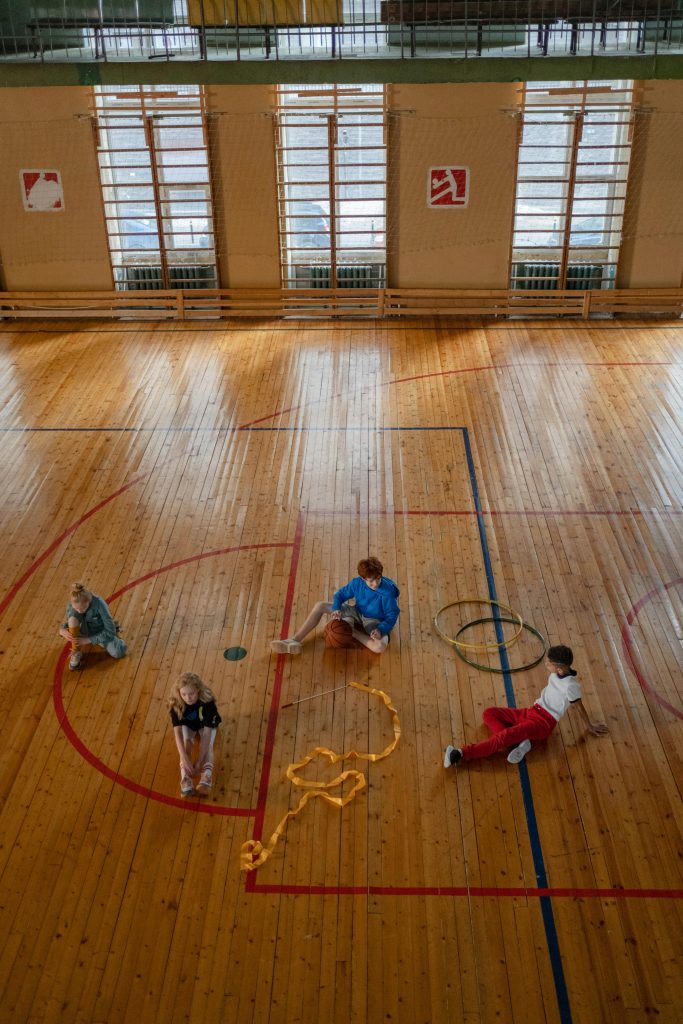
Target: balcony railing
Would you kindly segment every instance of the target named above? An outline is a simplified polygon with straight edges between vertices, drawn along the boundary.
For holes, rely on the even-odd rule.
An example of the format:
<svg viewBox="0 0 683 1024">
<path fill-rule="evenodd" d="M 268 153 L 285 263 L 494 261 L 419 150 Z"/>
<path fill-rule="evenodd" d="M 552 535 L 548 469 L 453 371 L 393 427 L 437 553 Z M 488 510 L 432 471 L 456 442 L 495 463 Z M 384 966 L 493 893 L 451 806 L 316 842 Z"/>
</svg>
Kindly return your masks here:
<svg viewBox="0 0 683 1024">
<path fill-rule="evenodd" d="M 244 60 L 376 58 L 431 58 L 496 57 L 629 55 L 683 52 L 683 0 L 97 0 L 90 2 L 0 0 L 0 62 L 106 62 L 140 60 Z"/>
</svg>

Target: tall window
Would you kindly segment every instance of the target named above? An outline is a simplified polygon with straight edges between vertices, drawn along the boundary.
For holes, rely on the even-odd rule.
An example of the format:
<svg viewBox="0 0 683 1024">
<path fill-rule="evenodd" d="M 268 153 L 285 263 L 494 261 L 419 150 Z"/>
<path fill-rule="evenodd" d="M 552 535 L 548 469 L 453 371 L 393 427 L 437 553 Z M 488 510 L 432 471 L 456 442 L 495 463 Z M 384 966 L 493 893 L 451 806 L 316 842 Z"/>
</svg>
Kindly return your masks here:
<svg viewBox="0 0 683 1024">
<path fill-rule="evenodd" d="M 630 132 L 633 98 L 632 82 L 605 82 L 528 83 L 525 88 L 518 162 L 511 284 L 515 288 L 594 288 L 613 287 L 620 244 L 630 155 Z"/>
<path fill-rule="evenodd" d="M 98 153 L 111 260 L 117 288 L 171 288 L 216 287 L 217 277 L 208 155 L 201 93 L 198 86 L 104 86 L 95 88 Z"/>
<path fill-rule="evenodd" d="M 279 87 L 277 131 L 278 189 L 282 280 L 285 287 L 322 287 L 335 286 L 380 287 L 384 284 L 386 260 L 386 142 L 384 86 L 378 85 L 303 86 Z"/>
</svg>

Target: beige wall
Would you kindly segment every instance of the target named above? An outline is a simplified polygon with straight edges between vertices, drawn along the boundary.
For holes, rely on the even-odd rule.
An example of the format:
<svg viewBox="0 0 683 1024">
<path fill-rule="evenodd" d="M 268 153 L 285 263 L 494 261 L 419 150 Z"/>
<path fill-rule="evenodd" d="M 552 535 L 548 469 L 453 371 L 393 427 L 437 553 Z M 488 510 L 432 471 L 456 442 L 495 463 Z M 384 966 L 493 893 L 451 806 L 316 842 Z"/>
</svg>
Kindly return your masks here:
<svg viewBox="0 0 683 1024">
<path fill-rule="evenodd" d="M 680 287 L 683 280 L 683 80 L 651 81 L 643 83 L 640 102 L 644 112 L 637 113 L 633 140 L 622 244 L 618 269 L 617 286 L 622 287 Z"/>
<path fill-rule="evenodd" d="M 447 288 L 508 287 L 511 228 L 514 200 L 517 121 L 509 112 L 518 105 L 518 84 L 504 84 L 392 86 L 389 150 L 388 268 L 389 284 L 396 287 L 432 287 Z M 431 209 L 427 207 L 427 180 L 430 166 L 450 165 L 470 168 L 470 197 L 467 209 Z"/>
<path fill-rule="evenodd" d="M 2 89 L 0 93 L 0 256 L 5 287 L 9 290 L 111 289 L 112 283 L 95 148 L 89 114 L 90 89 L 84 87 Z M 47 169 L 61 171 L 65 202 L 62 212 L 28 212 L 24 210 L 20 186 L 21 169 Z"/>
<path fill-rule="evenodd" d="M 280 287 L 280 274 L 278 235 L 274 122 L 273 117 L 274 86 L 214 86 L 207 89 L 215 213 L 215 228 L 219 254 L 220 276 L 222 287 Z"/>
<path fill-rule="evenodd" d="M 513 203 L 517 122 L 509 112 L 518 105 L 518 84 L 403 85 L 390 87 L 388 224 L 387 236 L 389 284 L 406 287 L 507 287 Z M 90 91 L 86 86 L 0 90 L 0 255 L 5 288 L 20 290 L 110 289 L 112 285 L 96 158 L 90 122 Z M 213 86 L 207 90 L 220 273 L 223 287 L 279 286 L 280 280 L 273 115 L 275 90 L 274 86 Z M 638 114 L 617 284 L 623 287 L 681 286 L 683 274 L 683 223 L 681 193 L 683 158 L 683 81 L 643 82 L 639 104 L 651 112 Z M 444 164 L 468 166 L 472 175 L 469 208 L 432 211 L 426 204 L 428 168 Z M 65 191 L 65 210 L 60 213 L 27 213 L 22 206 L 19 171 L 33 168 L 60 169 Z"/>
</svg>

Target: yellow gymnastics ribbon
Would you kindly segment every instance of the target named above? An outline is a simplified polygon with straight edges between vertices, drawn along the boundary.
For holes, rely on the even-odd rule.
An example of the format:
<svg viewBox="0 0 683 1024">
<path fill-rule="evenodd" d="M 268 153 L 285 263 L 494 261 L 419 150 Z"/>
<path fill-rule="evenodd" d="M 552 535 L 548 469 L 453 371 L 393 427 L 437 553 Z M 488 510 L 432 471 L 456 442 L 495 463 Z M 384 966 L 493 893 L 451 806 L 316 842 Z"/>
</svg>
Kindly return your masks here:
<svg viewBox="0 0 683 1024">
<path fill-rule="evenodd" d="M 240 870 L 247 872 L 260 867 L 270 856 L 285 830 L 289 820 L 299 814 L 311 799 L 320 798 L 340 809 L 349 804 L 366 785 L 365 775 L 361 771 L 350 769 L 343 772 L 330 782 L 326 783 L 301 779 L 295 774 L 319 756 L 325 757 L 331 765 L 354 758 L 374 762 L 381 760 L 389 756 L 397 746 L 401 733 L 400 720 L 390 698 L 384 691 L 353 682 L 350 686 L 381 699 L 391 714 L 394 736 L 390 744 L 379 754 L 365 753 L 354 750 L 339 754 L 327 748 L 317 747 L 300 762 L 289 765 L 285 774 L 292 784 L 310 790 L 302 797 L 297 806 L 283 817 L 265 847 L 259 840 L 249 840 L 242 845 L 240 856 Z M 324 791 L 343 784 L 349 778 L 355 778 L 355 785 L 345 797 L 333 797 Z"/>
</svg>

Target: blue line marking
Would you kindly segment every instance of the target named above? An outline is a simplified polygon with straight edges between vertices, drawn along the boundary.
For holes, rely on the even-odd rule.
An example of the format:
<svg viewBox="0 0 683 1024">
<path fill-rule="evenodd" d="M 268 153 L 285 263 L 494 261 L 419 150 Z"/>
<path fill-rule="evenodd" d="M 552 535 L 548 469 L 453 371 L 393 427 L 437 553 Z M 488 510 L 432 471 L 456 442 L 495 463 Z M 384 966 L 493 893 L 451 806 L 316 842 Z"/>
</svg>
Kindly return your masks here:
<svg viewBox="0 0 683 1024">
<path fill-rule="evenodd" d="M 572 1017 L 551 899 L 547 896 L 540 896 L 540 901 L 561 1024 L 571 1024 Z M 527 765 L 523 760 L 518 767 L 532 854 L 538 888 L 546 888 L 548 883 Z M 497 596 L 474 464 L 467 428 L 463 428 L 463 438 L 487 582 L 488 596 L 491 601 L 496 602 Z M 501 646 L 499 652 L 508 707 L 516 707 L 516 702 L 507 651 Z M 495 621 L 496 640 L 501 643 L 504 639 L 501 622 Z"/>
<path fill-rule="evenodd" d="M 187 427 L 0 427 L 0 432 L 141 432 L 145 431 L 184 432 L 283 432 L 287 431 L 308 432 L 363 432 L 461 431 L 463 438 L 467 464 L 486 576 L 489 600 L 496 602 L 497 598 L 489 549 L 486 534 L 474 463 L 467 428 L 460 426 L 422 427 L 289 427 L 271 426 L 267 427 L 217 427 L 211 428 Z M 551 899 L 547 896 L 540 896 L 540 902 L 561 1024 L 571 1024 L 572 1018 Z M 532 854 L 538 888 L 547 888 L 547 878 L 527 765 L 522 761 L 518 767 Z M 517 707 L 507 652 L 502 646 L 499 650 L 507 703 L 511 707 Z M 494 624 L 498 643 L 504 640 L 501 623 L 497 620 Z"/>
</svg>

